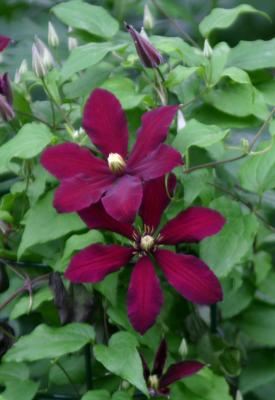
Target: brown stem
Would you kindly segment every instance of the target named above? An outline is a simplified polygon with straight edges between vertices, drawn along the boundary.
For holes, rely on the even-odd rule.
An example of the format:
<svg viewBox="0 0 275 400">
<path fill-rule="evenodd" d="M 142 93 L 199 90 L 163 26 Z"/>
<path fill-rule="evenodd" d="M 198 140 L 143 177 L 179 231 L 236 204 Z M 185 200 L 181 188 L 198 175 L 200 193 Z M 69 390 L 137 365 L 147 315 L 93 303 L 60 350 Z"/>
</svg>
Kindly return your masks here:
<svg viewBox="0 0 275 400">
<path fill-rule="evenodd" d="M 26 290 L 25 287 L 20 287 L 22 288 L 17 289 L 10 297 L 1 304 L 0 305 L 0 312 L 3 309 L 10 303 L 20 294 L 24 292 Z"/>
</svg>

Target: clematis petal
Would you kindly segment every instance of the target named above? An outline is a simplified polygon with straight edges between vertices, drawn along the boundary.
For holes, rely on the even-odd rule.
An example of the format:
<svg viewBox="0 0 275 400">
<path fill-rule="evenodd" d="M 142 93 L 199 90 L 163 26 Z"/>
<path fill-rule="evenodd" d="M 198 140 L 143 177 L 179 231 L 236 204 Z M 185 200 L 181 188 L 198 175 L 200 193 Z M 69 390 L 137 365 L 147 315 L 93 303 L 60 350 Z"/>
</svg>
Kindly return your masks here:
<svg viewBox="0 0 275 400">
<path fill-rule="evenodd" d="M 93 178 L 88 178 L 83 175 L 79 175 L 72 178 L 62 180 L 60 185 L 55 193 L 54 203 L 54 207 L 61 213 L 78 211 L 82 209 L 86 208 L 90 205 L 99 201 L 101 197 L 108 188 L 114 183 L 115 177 L 111 175 Z"/>
<path fill-rule="evenodd" d="M 168 250 L 159 249 L 155 254 L 158 263 L 168 281 L 182 296 L 195 303 L 209 305 L 217 302 L 223 299 L 222 289 L 219 281 L 215 275 L 203 261 L 194 256 L 174 253 Z"/>
<path fill-rule="evenodd" d="M 42 155 L 41 160 L 42 165 L 53 175 L 60 180 L 67 178 L 71 178 L 77 175 L 82 174 L 89 176 L 93 176 L 96 174 L 112 175 L 111 174 L 106 162 L 95 156 L 86 148 L 80 146 L 74 143 L 65 143 L 53 146 L 45 150 Z"/>
<path fill-rule="evenodd" d="M 153 370 L 152 371 L 152 375 L 157 375 L 158 377 L 162 376 L 163 372 L 163 371 L 167 357 L 167 343 L 165 339 L 164 338 L 161 342 L 156 355 L 154 362 Z"/>
<path fill-rule="evenodd" d="M 0 35 L 0 52 L 1 52 L 8 46 L 11 41 L 11 39 L 10 38 L 6 36 Z"/>
<path fill-rule="evenodd" d="M 180 153 L 176 150 L 169 146 L 165 144 L 160 144 L 157 149 L 150 153 L 143 159 L 136 163 L 130 168 L 127 165 L 127 171 L 130 173 L 138 176 L 145 181 L 157 178 L 162 176 L 169 172 L 174 168 L 178 166 L 183 164 L 182 157 Z"/>
<path fill-rule="evenodd" d="M 136 331 L 137 331 L 143 335 L 154 323 L 160 311 L 163 301 L 163 297 L 158 277 L 155 273 L 152 263 L 148 256 L 140 258 L 133 270 L 131 277 L 130 285 L 128 291 L 128 297 L 127 301 L 128 307 L 128 315 L 131 322 Z"/>
<path fill-rule="evenodd" d="M 165 388 L 174 382 L 175 382 L 181 379 L 192 375 L 196 373 L 204 367 L 205 365 L 200 362 L 196 361 L 184 361 L 175 364 L 171 366 L 168 370 L 163 376 L 160 381 L 160 389 Z"/>
<path fill-rule="evenodd" d="M 71 281 L 75 283 L 87 282 L 88 283 L 95 283 L 101 281 L 107 275 L 118 270 L 123 266 L 128 263 L 132 256 L 133 249 L 129 247 L 124 247 L 117 245 L 111 245 L 93 244 L 76 254 L 72 259 L 64 276 Z"/>
<path fill-rule="evenodd" d="M 156 179 L 145 182 L 143 190 L 143 198 L 141 207 L 139 213 L 143 220 L 144 224 L 155 230 L 158 226 L 160 222 L 163 213 L 165 209 L 168 205 L 170 201 L 168 194 L 172 197 L 174 189 L 176 185 L 176 178 L 174 174 L 170 174 L 167 184 L 167 189 L 165 182 L 165 177 L 161 177 Z"/>
<path fill-rule="evenodd" d="M 87 225 L 91 229 L 105 229 L 114 232 L 118 233 L 130 239 L 132 239 L 133 234 L 135 231 L 132 225 L 127 223 L 120 222 L 112 218 L 105 210 L 101 202 L 92 205 L 88 208 L 82 210 L 78 213 L 82 219 Z"/>
<path fill-rule="evenodd" d="M 121 222 L 130 223 L 134 220 L 135 216 L 139 209 L 142 199 L 142 183 L 138 177 L 128 175 L 124 175 L 124 176 L 118 179 L 115 183 L 106 193 L 102 200 L 103 205 L 108 214 L 113 218 Z"/>
<path fill-rule="evenodd" d="M 126 157 L 128 148 L 128 130 L 126 117 L 119 101 L 112 93 L 104 89 L 95 89 L 90 96 L 85 105 L 83 119 L 83 126 L 95 146 L 107 157 L 111 153 L 118 153 L 124 158 Z"/>
<path fill-rule="evenodd" d="M 164 142 L 167 136 L 169 128 L 178 110 L 178 106 L 174 105 L 172 106 L 164 106 L 153 110 L 146 113 L 142 116 L 142 124 L 140 128 L 137 133 L 137 139 L 135 144 L 129 157 L 128 165 L 130 169 L 137 163 L 153 151 L 163 142 Z"/>
<path fill-rule="evenodd" d="M 217 234 L 223 227 L 226 221 L 224 217 L 218 212 L 209 208 L 203 207 L 192 207 L 178 214 L 174 219 L 169 221 L 160 233 L 162 237 L 161 243 L 170 244 L 172 245 L 183 242 L 196 242 L 213 235 Z"/>
<path fill-rule="evenodd" d="M 142 362 L 143 370 L 143 375 L 146 382 L 149 377 L 150 375 L 150 370 L 148 365 L 145 359 L 141 353 L 140 356 Z"/>
</svg>

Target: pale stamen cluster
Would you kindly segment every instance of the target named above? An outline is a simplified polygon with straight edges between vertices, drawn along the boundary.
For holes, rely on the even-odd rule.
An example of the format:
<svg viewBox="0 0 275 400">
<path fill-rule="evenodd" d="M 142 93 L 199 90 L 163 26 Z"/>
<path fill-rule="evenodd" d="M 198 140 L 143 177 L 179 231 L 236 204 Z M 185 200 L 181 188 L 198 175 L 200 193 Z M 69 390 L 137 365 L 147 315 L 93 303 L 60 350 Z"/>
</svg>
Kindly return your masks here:
<svg viewBox="0 0 275 400">
<path fill-rule="evenodd" d="M 133 253 L 140 255 L 138 256 L 143 256 L 150 252 L 155 252 L 158 246 L 158 242 L 161 240 L 161 236 L 159 233 L 155 238 L 154 235 L 154 228 L 147 225 L 144 225 L 143 232 L 139 229 L 137 233 L 137 231 L 133 232 L 133 237 L 134 241 L 132 243 L 133 247 L 137 250 Z"/>
</svg>

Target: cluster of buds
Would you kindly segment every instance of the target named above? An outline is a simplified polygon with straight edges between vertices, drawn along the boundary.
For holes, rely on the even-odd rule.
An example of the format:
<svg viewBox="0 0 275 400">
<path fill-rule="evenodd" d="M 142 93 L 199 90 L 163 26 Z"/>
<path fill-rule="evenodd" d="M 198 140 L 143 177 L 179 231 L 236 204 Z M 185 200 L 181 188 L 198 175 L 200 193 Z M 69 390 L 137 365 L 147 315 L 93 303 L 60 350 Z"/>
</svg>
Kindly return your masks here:
<svg viewBox="0 0 275 400">
<path fill-rule="evenodd" d="M 43 41 L 37 37 L 35 37 L 35 40 L 32 47 L 32 67 L 34 72 L 37 77 L 41 78 L 45 77 L 48 71 L 52 68 L 54 64 L 54 60 L 52 55 L 50 51 Z"/>
</svg>

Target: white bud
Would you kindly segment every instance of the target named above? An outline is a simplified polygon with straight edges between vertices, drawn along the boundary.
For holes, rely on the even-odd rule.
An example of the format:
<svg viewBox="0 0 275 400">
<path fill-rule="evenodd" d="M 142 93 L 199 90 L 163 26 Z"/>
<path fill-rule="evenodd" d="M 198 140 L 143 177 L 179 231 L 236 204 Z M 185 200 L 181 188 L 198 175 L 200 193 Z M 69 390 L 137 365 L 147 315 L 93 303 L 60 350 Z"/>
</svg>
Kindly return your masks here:
<svg viewBox="0 0 275 400">
<path fill-rule="evenodd" d="M 68 47 L 69 51 L 71 51 L 75 48 L 78 47 L 78 42 L 76 38 L 69 36 L 68 39 Z M 69 34 L 73 32 L 73 30 L 70 26 L 68 29 L 68 32 Z"/>
<path fill-rule="evenodd" d="M 148 5 L 146 3 L 144 7 L 144 12 L 143 23 L 144 27 L 149 30 L 153 29 L 154 25 L 154 18 L 152 14 Z"/>
<path fill-rule="evenodd" d="M 145 39 L 149 41 L 149 38 L 144 28 L 145 27 L 142 27 L 140 33 L 141 36 Z"/>
<path fill-rule="evenodd" d="M 48 27 L 48 42 L 49 46 L 53 47 L 54 48 L 58 47 L 60 43 L 58 35 L 52 23 L 49 20 Z"/>
<path fill-rule="evenodd" d="M 178 110 L 177 115 L 177 132 L 178 132 L 186 126 L 186 122 L 183 114 L 181 110 Z"/>
<path fill-rule="evenodd" d="M 21 80 L 22 75 L 28 71 L 28 64 L 26 59 L 23 59 L 23 60 L 20 65 L 19 67 L 20 68 L 16 70 L 15 77 L 14 79 L 15 83 L 19 83 Z"/>
<path fill-rule="evenodd" d="M 54 60 L 52 55 L 50 51 L 43 41 L 37 37 L 35 37 L 35 43 L 38 51 L 41 57 L 45 67 L 48 69 L 52 68 L 54 65 Z"/>
<path fill-rule="evenodd" d="M 82 128 L 77 129 L 79 130 L 74 130 L 72 134 L 73 138 L 77 139 L 84 135 L 85 133 L 84 129 Z"/>
<path fill-rule="evenodd" d="M 188 348 L 187 343 L 185 339 L 186 338 L 183 338 L 179 347 L 178 351 L 181 356 L 184 357 L 186 356 L 188 352 Z"/>
<path fill-rule="evenodd" d="M 236 394 L 235 400 L 243 400 L 243 397 L 240 391 L 238 390 Z"/>
<path fill-rule="evenodd" d="M 212 47 L 210 45 L 209 41 L 206 39 L 205 39 L 203 51 L 203 55 L 207 58 L 210 59 L 212 57 L 213 51 Z"/>
<path fill-rule="evenodd" d="M 32 67 L 33 71 L 37 77 L 42 78 L 46 76 L 47 72 L 47 70 L 42 58 L 35 44 L 33 44 L 32 47 Z"/>
</svg>

